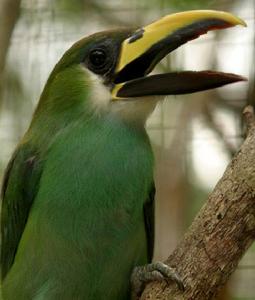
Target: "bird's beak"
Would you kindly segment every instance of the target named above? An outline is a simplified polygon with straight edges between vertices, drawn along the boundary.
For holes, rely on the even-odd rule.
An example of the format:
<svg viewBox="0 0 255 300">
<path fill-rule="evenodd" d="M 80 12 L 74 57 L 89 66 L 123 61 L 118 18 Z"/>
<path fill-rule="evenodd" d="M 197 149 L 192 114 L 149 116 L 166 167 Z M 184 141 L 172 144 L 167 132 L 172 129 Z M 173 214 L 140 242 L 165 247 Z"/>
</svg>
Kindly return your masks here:
<svg viewBox="0 0 255 300">
<path fill-rule="evenodd" d="M 168 15 L 151 24 L 137 30 L 126 39 L 122 43 L 114 77 L 114 85 L 112 91 L 112 98 L 114 99 L 138 97 L 152 95 L 172 95 L 196 92 L 218 87 L 231 83 L 246 80 L 244 77 L 233 74 L 219 72 L 207 71 L 197 72 L 193 71 L 177 72 L 147 76 L 153 69 L 158 62 L 169 53 L 183 44 L 204 34 L 211 30 L 222 29 L 239 25 L 246 26 L 245 22 L 237 17 L 225 12 L 205 10 L 194 10 Z"/>
</svg>

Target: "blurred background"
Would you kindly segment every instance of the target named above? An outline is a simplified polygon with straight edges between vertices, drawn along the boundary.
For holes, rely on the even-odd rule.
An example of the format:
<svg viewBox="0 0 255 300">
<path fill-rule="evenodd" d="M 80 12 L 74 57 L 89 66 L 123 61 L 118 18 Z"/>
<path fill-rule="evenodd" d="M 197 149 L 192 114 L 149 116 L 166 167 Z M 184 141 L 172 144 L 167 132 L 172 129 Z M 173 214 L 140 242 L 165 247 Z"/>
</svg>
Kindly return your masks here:
<svg viewBox="0 0 255 300">
<path fill-rule="evenodd" d="M 152 141 L 157 163 L 155 173 L 157 190 L 156 245 L 155 259 L 164 260 L 174 248 L 223 173 L 228 163 L 243 141 L 242 111 L 245 105 L 255 103 L 255 0 L 91 0 L 0 0 L 0 180 L 3 175 L 4 169 L 15 146 L 26 130 L 39 97 L 50 71 L 66 49 L 77 40 L 84 36 L 100 30 L 113 28 L 117 26 L 137 26 L 144 25 L 164 15 L 174 12 L 192 9 L 213 9 L 229 11 L 236 14 L 247 22 L 248 28 L 238 27 L 222 31 L 212 32 L 179 48 L 162 61 L 154 72 L 173 70 L 201 70 L 212 69 L 235 73 L 245 76 L 249 79 L 247 83 L 239 83 L 215 90 L 186 96 L 168 97 L 157 108 L 147 123 L 147 129 Z M 247 253 L 219 299 L 232 300 L 255 300 L 255 244 Z"/>
</svg>

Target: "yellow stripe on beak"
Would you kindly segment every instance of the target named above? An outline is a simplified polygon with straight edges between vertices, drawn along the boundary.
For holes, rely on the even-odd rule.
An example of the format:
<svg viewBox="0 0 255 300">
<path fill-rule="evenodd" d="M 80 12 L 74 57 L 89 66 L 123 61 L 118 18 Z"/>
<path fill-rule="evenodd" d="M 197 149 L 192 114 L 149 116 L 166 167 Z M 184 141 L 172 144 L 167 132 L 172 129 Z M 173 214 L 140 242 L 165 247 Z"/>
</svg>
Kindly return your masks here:
<svg viewBox="0 0 255 300">
<path fill-rule="evenodd" d="M 178 30 L 185 27 L 197 22 L 204 20 L 218 20 L 224 22 L 224 26 L 214 27 L 216 28 L 210 28 L 210 30 L 231 27 L 237 25 L 247 26 L 245 22 L 239 18 L 229 13 L 225 12 L 209 10 L 196 10 L 192 11 L 189 11 L 168 15 L 150 24 L 143 28 L 138 30 L 130 37 L 123 42 L 118 63 L 116 69 L 116 73 L 120 72 L 123 68 L 146 52 L 150 48 L 165 38 L 169 36 Z M 199 34 L 205 33 L 204 31 Z"/>
</svg>

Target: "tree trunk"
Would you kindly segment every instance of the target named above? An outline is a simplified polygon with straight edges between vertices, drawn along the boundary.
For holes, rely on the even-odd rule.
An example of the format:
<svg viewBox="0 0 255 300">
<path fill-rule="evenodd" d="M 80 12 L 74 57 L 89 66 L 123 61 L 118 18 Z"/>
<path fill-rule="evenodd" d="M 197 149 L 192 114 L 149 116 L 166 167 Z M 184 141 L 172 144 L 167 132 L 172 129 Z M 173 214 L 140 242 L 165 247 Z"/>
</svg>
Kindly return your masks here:
<svg viewBox="0 0 255 300">
<path fill-rule="evenodd" d="M 235 156 L 227 168 L 223 176 L 208 199 L 206 203 L 202 208 L 177 248 L 170 256 L 167 260 L 166 263 L 175 269 L 183 280 L 185 287 L 185 292 L 179 291 L 174 283 L 167 284 L 166 282 L 153 282 L 148 284 L 140 300 L 158 299 L 156 300 L 171 299 L 206 300 L 213 299 L 223 287 L 226 282 L 237 266 L 239 261 L 245 252 L 255 239 L 255 125 L 253 111 L 251 107 L 246 107 L 244 114 L 248 127 L 248 135 L 241 148 Z"/>
</svg>

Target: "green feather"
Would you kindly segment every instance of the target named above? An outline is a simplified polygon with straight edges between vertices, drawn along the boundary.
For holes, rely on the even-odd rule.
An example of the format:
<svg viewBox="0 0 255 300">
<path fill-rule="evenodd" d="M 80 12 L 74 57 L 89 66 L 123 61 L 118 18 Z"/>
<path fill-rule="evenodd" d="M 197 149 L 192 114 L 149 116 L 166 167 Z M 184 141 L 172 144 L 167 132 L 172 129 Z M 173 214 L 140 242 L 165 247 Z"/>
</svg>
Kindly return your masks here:
<svg viewBox="0 0 255 300">
<path fill-rule="evenodd" d="M 76 299 L 81 299 L 125 299 L 129 289 L 129 276 L 134 265 L 147 263 L 148 259 L 143 212 L 143 206 L 152 185 L 152 164 L 153 160 L 149 143 L 143 131 L 140 132 L 106 115 L 104 119 L 93 119 L 87 122 L 81 118 L 68 126 L 59 134 L 42 159 L 44 162 L 38 191 L 29 214 L 29 218 L 20 242 L 14 263 L 4 282 L 3 291 L 6 299 L 32 299 L 39 292 L 47 299 Z"/>
<path fill-rule="evenodd" d="M 50 77 L 43 92 L 30 127 L 17 149 L 6 172 L 2 194 L 2 236 L 1 255 L 2 277 L 2 292 L 4 300 L 53 299 L 107 299 L 111 300 L 130 299 L 130 275 L 134 266 L 145 264 L 151 260 L 153 244 L 153 201 L 149 196 L 153 186 L 153 156 L 149 140 L 143 126 L 132 125 L 110 112 L 94 113 L 91 103 L 91 84 L 89 78 L 81 64 L 77 64 L 77 58 L 84 50 L 84 44 L 82 49 L 76 47 L 69 50 L 55 68 Z"/>
</svg>

